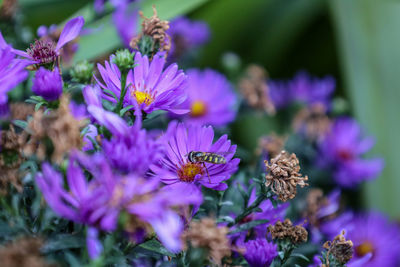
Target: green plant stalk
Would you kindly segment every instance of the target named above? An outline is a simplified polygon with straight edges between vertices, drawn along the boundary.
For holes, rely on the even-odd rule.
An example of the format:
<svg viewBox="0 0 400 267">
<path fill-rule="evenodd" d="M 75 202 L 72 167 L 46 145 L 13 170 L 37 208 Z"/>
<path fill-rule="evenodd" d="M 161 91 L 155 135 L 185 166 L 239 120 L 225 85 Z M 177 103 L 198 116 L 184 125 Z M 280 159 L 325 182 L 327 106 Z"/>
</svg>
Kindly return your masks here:
<svg viewBox="0 0 400 267">
<path fill-rule="evenodd" d="M 265 195 L 262 194 L 257 197 L 257 198 L 243 213 L 236 217 L 235 222 L 233 223 L 228 224 L 229 228 L 230 227 L 236 224 L 241 221 L 247 216 L 252 213 L 254 209 L 258 207 L 261 203 L 263 201 L 267 198 Z"/>
<path fill-rule="evenodd" d="M 127 74 L 127 70 L 123 70 L 121 74 L 121 91 L 120 98 L 117 104 L 115 111 L 119 116 L 121 110 L 123 106 L 123 101 L 125 97 L 127 90 L 126 82 Z"/>
</svg>

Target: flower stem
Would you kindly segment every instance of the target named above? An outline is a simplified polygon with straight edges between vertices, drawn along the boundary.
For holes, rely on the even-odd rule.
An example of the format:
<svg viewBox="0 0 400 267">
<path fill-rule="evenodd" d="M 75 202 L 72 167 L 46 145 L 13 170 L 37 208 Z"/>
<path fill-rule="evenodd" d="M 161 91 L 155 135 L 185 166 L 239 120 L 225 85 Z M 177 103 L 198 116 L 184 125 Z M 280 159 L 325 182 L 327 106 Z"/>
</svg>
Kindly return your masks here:
<svg viewBox="0 0 400 267">
<path fill-rule="evenodd" d="M 127 71 L 123 71 L 121 74 L 121 91 L 120 98 L 118 102 L 116 107 L 115 112 L 116 113 L 119 115 L 121 108 L 122 110 L 123 105 L 123 101 L 125 97 L 127 91 L 126 82 L 127 75 Z"/>
</svg>

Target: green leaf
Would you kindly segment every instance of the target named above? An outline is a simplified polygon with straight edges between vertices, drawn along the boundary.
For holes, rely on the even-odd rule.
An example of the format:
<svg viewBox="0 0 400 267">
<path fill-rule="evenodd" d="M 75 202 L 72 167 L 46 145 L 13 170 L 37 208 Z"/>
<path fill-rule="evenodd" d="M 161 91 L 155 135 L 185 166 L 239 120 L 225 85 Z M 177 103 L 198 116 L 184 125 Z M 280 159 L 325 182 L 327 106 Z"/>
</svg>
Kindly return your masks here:
<svg viewBox="0 0 400 267">
<path fill-rule="evenodd" d="M 107 94 L 111 96 L 117 101 L 120 99 L 115 95 L 115 93 L 110 90 L 106 89 L 103 89 L 103 91 Z"/>
<path fill-rule="evenodd" d="M 128 105 L 130 106 L 127 106 L 124 108 L 120 110 L 120 114 L 119 114 L 121 117 L 129 110 L 133 108 L 133 105 Z"/>
<path fill-rule="evenodd" d="M 298 253 L 293 253 L 292 252 L 291 257 L 295 257 L 300 258 L 308 262 L 310 262 L 310 261 L 307 257 L 302 254 Z"/>
<path fill-rule="evenodd" d="M 267 223 L 270 221 L 268 220 L 256 220 L 243 224 L 239 225 L 236 229 L 230 232 L 229 234 L 233 234 L 238 233 L 240 232 L 249 230 L 256 226 Z"/>
<path fill-rule="evenodd" d="M 101 19 L 86 26 L 88 27 L 101 30 L 96 31 L 89 35 L 80 36 L 79 49 L 74 58 L 74 63 L 86 59 L 93 59 L 114 50 L 122 45 L 119 37 L 112 22 L 111 15 L 107 15 Z M 209 0 L 193 0 L 189 1 L 185 0 L 148 0 L 140 2 L 140 10 L 142 10 L 145 16 L 149 17 L 153 14 L 152 7 L 154 5 L 156 6 L 159 17 L 166 20 L 173 18 L 179 15 L 187 13 L 208 1 Z M 84 12 L 87 8 L 87 7 L 83 8 Z M 93 2 L 88 5 L 93 5 Z"/>
<path fill-rule="evenodd" d="M 41 103 L 37 103 L 35 106 L 35 111 L 38 111 L 39 110 L 41 106 L 45 104 L 45 102 L 39 102 Z"/>
<path fill-rule="evenodd" d="M 43 253 L 48 253 L 56 251 L 61 250 L 76 248 L 81 248 L 85 246 L 85 241 L 84 237 L 79 235 L 73 234 L 57 234 L 57 235 L 49 239 L 41 249 Z"/>
<path fill-rule="evenodd" d="M 160 253 L 160 254 L 172 257 L 176 257 L 174 256 L 176 255 L 170 252 L 158 241 L 154 239 L 152 239 L 140 245 L 139 247 L 155 252 Z"/>
<path fill-rule="evenodd" d="M 13 120 L 12 123 L 18 127 L 22 128 L 23 129 L 27 128 L 28 123 L 26 121 L 20 120 Z"/>
</svg>

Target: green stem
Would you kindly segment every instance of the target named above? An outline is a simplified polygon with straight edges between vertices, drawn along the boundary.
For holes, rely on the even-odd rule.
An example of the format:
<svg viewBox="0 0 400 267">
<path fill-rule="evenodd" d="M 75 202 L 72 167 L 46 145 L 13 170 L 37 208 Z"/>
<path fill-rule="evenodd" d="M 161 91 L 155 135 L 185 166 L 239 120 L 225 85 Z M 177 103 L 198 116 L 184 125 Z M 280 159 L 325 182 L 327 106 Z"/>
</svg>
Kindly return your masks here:
<svg viewBox="0 0 400 267">
<path fill-rule="evenodd" d="M 127 72 L 125 69 L 121 74 L 121 91 L 120 98 L 118 102 L 116 107 L 115 112 L 116 113 L 119 115 L 121 108 L 122 110 L 123 105 L 123 101 L 125 97 L 127 90 L 126 84 Z"/>
<path fill-rule="evenodd" d="M 261 203 L 263 201 L 266 199 L 266 196 L 262 194 L 257 197 L 257 198 L 243 213 L 236 217 L 235 222 L 233 223 L 231 223 L 227 226 L 232 226 L 243 220 L 245 217 L 252 213 L 254 209 L 258 207 Z"/>
</svg>

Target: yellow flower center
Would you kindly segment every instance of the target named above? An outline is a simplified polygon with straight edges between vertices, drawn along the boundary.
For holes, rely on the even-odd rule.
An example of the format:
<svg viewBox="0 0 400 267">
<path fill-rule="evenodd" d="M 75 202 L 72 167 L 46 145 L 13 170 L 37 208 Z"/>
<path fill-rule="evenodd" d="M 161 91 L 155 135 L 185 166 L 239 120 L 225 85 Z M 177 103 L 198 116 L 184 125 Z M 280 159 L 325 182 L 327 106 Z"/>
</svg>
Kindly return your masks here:
<svg viewBox="0 0 400 267">
<path fill-rule="evenodd" d="M 371 252 L 374 252 L 374 248 L 371 242 L 367 241 L 361 244 L 362 245 L 357 246 L 355 250 L 357 255 L 361 257 Z"/>
<path fill-rule="evenodd" d="M 204 172 L 201 164 L 199 163 L 195 163 L 189 162 L 179 168 L 178 171 L 178 176 L 181 181 L 186 182 L 193 182 L 195 177 L 197 174 L 201 174 L 201 176 Z"/>
<path fill-rule="evenodd" d="M 148 106 L 149 105 L 154 101 L 154 99 L 149 93 L 145 92 L 137 91 L 133 91 L 132 94 L 132 96 L 136 98 L 138 104 L 140 105 L 144 103 Z"/>
<path fill-rule="evenodd" d="M 191 106 L 191 116 L 193 117 L 197 117 L 202 116 L 207 112 L 207 108 L 206 104 L 202 101 L 196 100 L 198 101 L 194 101 Z"/>
</svg>

